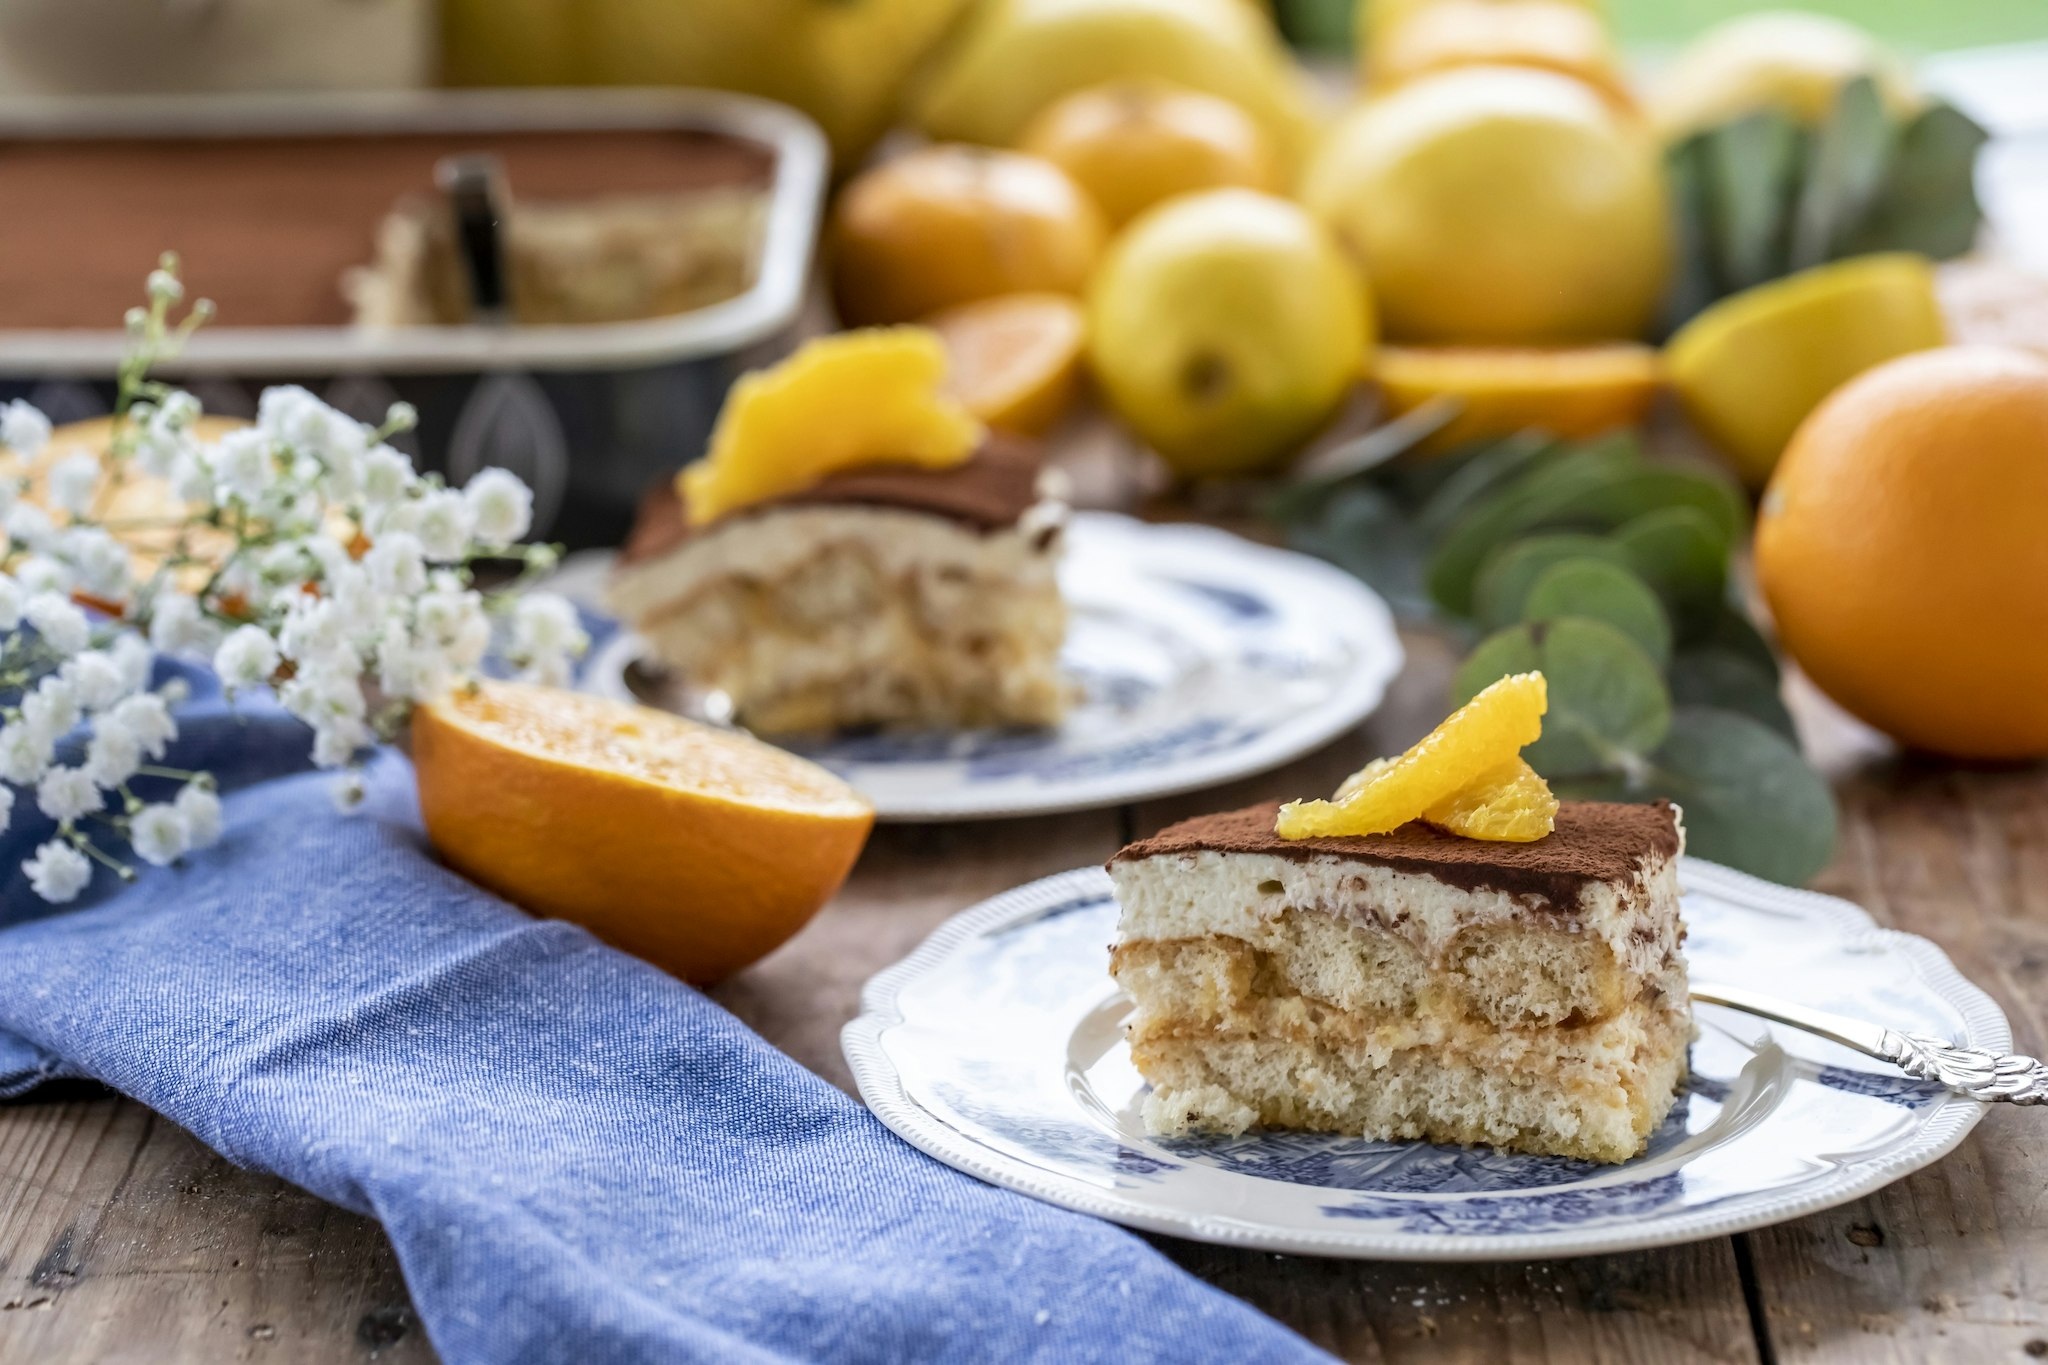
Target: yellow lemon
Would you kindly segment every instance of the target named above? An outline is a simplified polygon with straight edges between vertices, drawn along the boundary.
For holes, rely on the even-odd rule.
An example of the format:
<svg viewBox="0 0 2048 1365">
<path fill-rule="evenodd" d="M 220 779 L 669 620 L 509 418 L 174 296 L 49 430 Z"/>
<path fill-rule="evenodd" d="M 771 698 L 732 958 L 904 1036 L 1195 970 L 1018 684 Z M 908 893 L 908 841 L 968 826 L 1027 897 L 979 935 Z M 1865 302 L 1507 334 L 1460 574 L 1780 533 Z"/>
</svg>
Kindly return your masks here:
<svg viewBox="0 0 2048 1365">
<path fill-rule="evenodd" d="M 1898 355 L 1942 345 L 1947 337 L 1929 261 L 1910 253 L 1884 253 L 1828 264 L 1761 285 L 1717 302 L 1683 325 L 1666 346 L 1666 367 L 1673 387 L 1689 416 L 1752 486 L 1762 486 L 1797 427 L 1830 392 L 1860 372 Z"/>
<path fill-rule="evenodd" d="M 1353 12 L 1356 41 L 1370 71 L 1375 51 L 1386 44 L 1394 33 L 1414 18 L 1447 2 L 1447 0 L 1356 0 Z M 1574 5 L 1597 17 L 1603 16 L 1604 7 L 1600 0 L 1570 0 Z"/>
<path fill-rule="evenodd" d="M 1471 64 L 1500 64 L 1552 70 L 1585 81 L 1619 107 L 1634 112 L 1635 104 L 1609 31 L 1599 13 L 1571 0 L 1440 0 L 1419 11 L 1367 49 L 1367 79 L 1374 89 L 1388 88 L 1432 72 Z"/>
<path fill-rule="evenodd" d="M 1087 88 L 1059 99 L 1042 111 L 1026 130 L 1019 148 L 1059 165 L 1096 200 L 1113 228 L 1124 224 L 1152 205 L 1180 194 L 1230 186 L 1270 190 L 1278 180 L 1268 139 L 1257 123 L 1233 103 L 1214 95 L 1152 81 L 1123 81 Z"/>
<path fill-rule="evenodd" d="M 554 689 L 486 681 L 416 710 L 411 737 L 421 811 L 430 840 L 454 869 L 533 913 L 574 920 L 614 944 L 695 983 L 713 983 L 763 956 L 799 930 L 839 888 L 863 846 L 874 817 L 866 802 L 826 770 L 740 733 L 709 727 L 647 708 Z"/>
<path fill-rule="evenodd" d="M 1089 364 L 1110 404 L 1179 474 L 1195 477 L 1252 473 L 1270 466 L 1322 426 L 1355 382 L 1373 328 L 1363 287 L 1327 233 L 1296 204 L 1251 190 L 1225 189 L 1173 199 L 1136 220 L 1113 244 L 1090 289 L 1087 303 Z"/>
<path fill-rule="evenodd" d="M 1656 349 L 1635 342 L 1543 349 L 1459 347 L 1382 347 L 1372 359 L 1370 371 L 1379 384 L 1389 415 L 1401 416 L 1436 398 L 1449 397 L 1459 402 L 1459 414 L 1429 439 L 1427 449 L 1442 450 L 1472 440 L 1535 429 L 1566 437 L 1582 437 L 1645 422 L 1662 381 L 1662 361 Z"/>
<path fill-rule="evenodd" d="M 1767 11 L 1733 18 L 1698 37 L 1652 87 L 1649 116 L 1667 140 L 1764 108 L 1779 109 L 1810 125 L 1821 120 L 1832 106 L 1840 86 L 1859 76 L 1871 76 L 1888 107 L 1903 114 L 1920 102 L 1916 88 L 1903 63 L 1871 34 L 1846 20 L 1801 11 Z"/>
<path fill-rule="evenodd" d="M 1332 129 L 1305 176 L 1302 198 L 1364 265 L 1390 340 L 1446 344 L 1549 345 L 1636 337 L 1649 326 L 1660 300 L 1672 261 L 1671 228 L 1657 151 L 1647 134 L 1581 81 L 1552 72 L 1502 66 L 1468 66 L 1420 78 L 1357 108 Z"/>
</svg>

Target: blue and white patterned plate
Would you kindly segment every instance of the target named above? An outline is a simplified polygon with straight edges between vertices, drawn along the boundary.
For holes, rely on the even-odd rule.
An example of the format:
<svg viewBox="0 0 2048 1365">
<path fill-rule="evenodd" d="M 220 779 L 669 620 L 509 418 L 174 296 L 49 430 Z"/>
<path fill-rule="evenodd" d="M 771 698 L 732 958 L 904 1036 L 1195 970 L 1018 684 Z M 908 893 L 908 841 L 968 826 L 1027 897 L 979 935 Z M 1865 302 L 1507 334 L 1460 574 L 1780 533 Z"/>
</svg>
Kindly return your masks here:
<svg viewBox="0 0 2048 1365">
<path fill-rule="evenodd" d="M 1293 1134 L 1166 1140 L 1146 1135 L 1139 1117 L 1144 1089 L 1122 1038 L 1128 1002 L 1106 974 L 1117 914 L 1106 873 L 1089 868 L 1031 883 L 955 916 L 910 957 L 868 983 L 862 1014 L 844 1030 L 843 1045 L 865 1101 L 890 1128 L 934 1157 L 991 1182 L 1140 1229 L 1282 1252 L 1387 1259 L 1484 1260 L 1608 1252 L 1681 1242 L 1764 1225 L 1854 1199 L 1929 1163 L 1952 1149 L 1978 1121 L 1983 1108 L 1811 1035 L 1717 1007 L 1699 1006 L 1690 1086 L 1643 1156 L 1619 1167 L 1440 1145 Z M 1687 858 L 1682 868 L 1693 975 L 1997 1051 L 2010 1050 L 2010 1029 L 1998 1007 L 1926 939 L 1879 928 L 1856 906 Z"/>
<path fill-rule="evenodd" d="M 1113 805 L 1210 786 L 1279 766 L 1326 743 L 1370 715 L 1404 662 L 1388 607 L 1372 590 L 1328 564 L 1203 526 L 1146 524 L 1116 514 L 1083 512 L 1074 515 L 1060 581 L 1072 613 L 1063 663 L 1081 698 L 1057 730 L 875 734 L 788 745 L 843 776 L 872 802 L 883 821 L 936 821 L 1042 813 Z M 672 705 L 675 694 L 637 666 L 644 644 L 629 634 L 611 640 L 586 671 L 586 686 L 612 696 Z"/>
</svg>

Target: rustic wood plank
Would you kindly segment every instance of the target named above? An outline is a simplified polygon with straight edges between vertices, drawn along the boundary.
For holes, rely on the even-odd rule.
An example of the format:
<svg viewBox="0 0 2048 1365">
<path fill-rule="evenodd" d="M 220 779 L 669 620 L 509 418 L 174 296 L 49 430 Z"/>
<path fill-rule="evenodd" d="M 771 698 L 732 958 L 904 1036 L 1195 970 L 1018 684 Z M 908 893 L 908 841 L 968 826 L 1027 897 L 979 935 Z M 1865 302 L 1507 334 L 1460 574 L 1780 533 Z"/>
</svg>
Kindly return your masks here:
<svg viewBox="0 0 2048 1365">
<path fill-rule="evenodd" d="M 1995 1105 L 1968 1140 L 1940 1163 L 1854 1204 L 1748 1235 L 1770 1341 L 1782 1362 L 2028 1361 L 2048 1356 L 2048 1152 L 2040 1112 Z M 2012 1022 L 2018 1049 L 2037 1054 L 2048 1048 L 2048 768 L 1973 769 L 1899 756 L 1803 688 L 1792 698 L 1810 749 L 1834 767 L 1844 815 L 1841 852 L 1816 886 L 1862 904 L 1882 923 L 1923 935 L 1942 945 L 1963 972 L 1997 999 Z"/>
<path fill-rule="evenodd" d="M 0 1360 L 121 1365 L 166 1362 L 306 1362 L 373 1359 L 403 1365 L 432 1360 L 382 1229 L 278 1181 L 234 1168 L 177 1127 L 125 1099 L 74 1093 L 72 1098 L 0 1109 Z"/>
</svg>

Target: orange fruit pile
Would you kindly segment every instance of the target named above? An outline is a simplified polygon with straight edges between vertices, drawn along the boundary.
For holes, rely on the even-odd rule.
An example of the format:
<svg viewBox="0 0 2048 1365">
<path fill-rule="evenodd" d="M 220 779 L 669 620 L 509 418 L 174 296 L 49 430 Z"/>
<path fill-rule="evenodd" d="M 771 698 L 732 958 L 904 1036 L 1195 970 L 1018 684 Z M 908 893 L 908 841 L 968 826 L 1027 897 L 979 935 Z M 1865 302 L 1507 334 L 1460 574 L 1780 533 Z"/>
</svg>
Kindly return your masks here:
<svg viewBox="0 0 2048 1365">
<path fill-rule="evenodd" d="M 530 912 L 577 921 L 613 944 L 696 984 L 712 983 L 763 957 L 798 931 L 834 894 L 854 864 L 872 824 L 872 809 L 847 786 L 822 768 L 749 737 L 634 705 L 559 690 L 485 681 L 418 709 L 411 730 L 421 812 L 432 843 L 454 869 Z"/>
</svg>

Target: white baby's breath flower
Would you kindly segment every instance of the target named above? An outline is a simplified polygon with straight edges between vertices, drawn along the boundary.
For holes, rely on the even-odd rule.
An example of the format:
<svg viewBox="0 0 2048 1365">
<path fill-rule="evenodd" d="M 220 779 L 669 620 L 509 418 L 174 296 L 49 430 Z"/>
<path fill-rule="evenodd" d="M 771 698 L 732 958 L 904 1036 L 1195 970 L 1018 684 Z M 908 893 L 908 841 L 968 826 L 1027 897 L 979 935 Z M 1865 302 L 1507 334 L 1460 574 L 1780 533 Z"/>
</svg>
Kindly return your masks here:
<svg viewBox="0 0 2048 1365">
<path fill-rule="evenodd" d="M 380 536 L 364 557 L 363 564 L 373 586 L 381 593 L 403 597 L 411 597 L 423 591 L 428 583 L 421 542 L 417 537 L 405 531 L 394 531 Z"/>
<path fill-rule="evenodd" d="M 169 475 L 170 488 L 173 496 L 186 503 L 208 505 L 214 501 L 215 484 L 211 460 L 205 450 L 187 443 L 177 451 L 172 459 Z"/>
<path fill-rule="evenodd" d="M 52 424 L 42 412 L 24 401 L 17 399 L 0 408 L 0 442 L 26 459 L 35 459 L 46 447 L 52 432 Z"/>
<path fill-rule="evenodd" d="M 74 901 L 90 882 L 92 869 L 86 857 L 63 840 L 53 839 L 40 846 L 34 855 L 22 865 L 36 894 L 49 903 L 62 904 Z"/>
<path fill-rule="evenodd" d="M 60 596 L 68 595 L 76 581 L 76 574 L 69 565 L 49 555 L 34 553 L 27 556 L 15 566 L 17 580 L 24 592 L 32 595 L 48 593 Z"/>
<path fill-rule="evenodd" d="M 174 804 L 185 824 L 189 849 L 207 848 L 218 841 L 222 831 L 223 819 L 221 801 L 214 790 L 197 782 L 188 782 L 179 792 Z"/>
<path fill-rule="evenodd" d="M 312 754 L 315 765 L 324 768 L 342 767 L 354 760 L 355 756 L 374 742 L 375 736 L 364 722 L 345 719 L 339 719 L 316 727 Z"/>
<path fill-rule="evenodd" d="M 17 503 L 22 487 L 21 480 L 12 477 L 0 476 L 0 533 L 4 533 L 5 523 Z"/>
<path fill-rule="evenodd" d="M 124 695 L 142 690 L 148 685 L 154 661 L 154 653 L 140 635 L 132 631 L 125 631 L 116 638 L 107 650 L 121 676 Z"/>
<path fill-rule="evenodd" d="M 190 427 L 202 414 L 202 404 L 196 396 L 184 390 L 172 390 L 161 399 L 152 415 L 152 422 L 167 429 L 182 430 Z"/>
<path fill-rule="evenodd" d="M 524 538 L 531 526 L 533 498 L 531 491 L 518 477 L 503 469 L 492 467 L 480 471 L 464 488 L 463 495 L 471 513 L 476 540 L 491 548 L 503 547 Z"/>
<path fill-rule="evenodd" d="M 15 796 L 12 787 L 0 785 L 0 832 L 4 832 L 10 823 L 15 803 Z"/>
<path fill-rule="evenodd" d="M 373 510 L 389 507 L 407 496 L 415 481 L 411 460 L 403 453 L 388 445 L 378 445 L 367 453 L 363 461 L 359 479 L 360 495 Z"/>
<path fill-rule="evenodd" d="M 12 544 L 33 549 L 40 548 L 51 540 L 55 531 L 54 525 L 46 512 L 34 503 L 18 501 L 7 513 L 3 530 Z"/>
<path fill-rule="evenodd" d="M 14 630 L 20 623 L 25 602 L 28 595 L 13 577 L 4 572 L 0 572 L 0 633 Z"/>
<path fill-rule="evenodd" d="M 352 813 L 361 806 L 367 795 L 366 785 L 360 773 L 351 771 L 335 782 L 330 790 L 330 797 L 336 810 L 344 814 Z"/>
<path fill-rule="evenodd" d="M 157 650 L 167 653 L 211 653 L 219 643 L 220 628 L 216 623 L 206 618 L 195 598 L 178 592 L 166 590 L 157 597 L 152 608 L 150 620 L 150 642 Z"/>
<path fill-rule="evenodd" d="M 23 786 L 35 784 L 54 757 L 55 739 L 25 719 L 0 725 L 0 780 Z"/>
<path fill-rule="evenodd" d="M 539 654 L 579 654 L 588 646 L 588 638 L 581 626 L 573 606 L 557 594 L 535 592 L 526 594 L 518 600 L 513 612 L 512 649 L 516 655 L 523 657 Z"/>
<path fill-rule="evenodd" d="M 107 598 L 120 599 L 127 595 L 131 569 L 128 551 L 103 527 L 86 525 L 71 527 L 59 534 L 54 553 L 74 569 L 78 583 L 88 591 Z"/>
<path fill-rule="evenodd" d="M 100 479 L 100 463 L 91 453 L 79 452 L 66 457 L 56 463 L 49 471 L 46 486 L 49 499 L 55 506 L 75 517 L 85 516 L 90 510 Z"/>
<path fill-rule="evenodd" d="M 443 651 L 429 643 L 416 642 L 399 630 L 386 635 L 378 651 L 378 679 L 380 688 L 391 697 L 414 701 L 425 701 L 435 697 L 445 690 L 449 680 L 449 667 Z"/>
<path fill-rule="evenodd" d="M 98 650 L 86 650 L 63 664 L 60 675 L 71 687 L 80 707 L 88 712 L 103 710 L 118 701 L 128 690 L 122 670 L 108 653 Z"/>
<path fill-rule="evenodd" d="M 24 615 L 46 643 L 60 655 L 70 656 L 86 648 L 90 639 L 90 626 L 85 614 L 67 599 L 53 592 L 38 592 L 25 604 Z"/>
<path fill-rule="evenodd" d="M 415 616 L 415 633 L 440 648 L 451 666 L 458 669 L 468 669 L 480 661 L 489 644 L 489 626 L 480 601 L 475 594 L 455 586 L 447 586 L 423 594 L 418 600 Z"/>
<path fill-rule="evenodd" d="M 145 806 L 131 818 L 129 832 L 131 843 L 138 857 L 155 866 L 167 866 L 186 853 L 189 837 L 185 820 L 174 805 L 159 803 Z"/>
<path fill-rule="evenodd" d="M 150 271 L 146 284 L 146 292 L 152 300 L 168 303 L 175 303 L 183 298 L 184 286 L 176 274 L 166 268 Z"/>
<path fill-rule="evenodd" d="M 121 699 L 100 723 L 103 727 L 110 718 L 134 736 L 144 753 L 151 759 L 162 758 L 169 743 L 177 738 L 178 728 L 163 697 L 155 693 L 139 692 Z"/>
<path fill-rule="evenodd" d="M 69 682 L 58 673 L 43 676 L 34 690 L 23 697 L 20 704 L 23 721 L 52 744 L 69 732 L 80 721 L 82 713 L 75 693 Z"/>
<path fill-rule="evenodd" d="M 401 400 L 391 402 L 387 409 L 385 425 L 394 432 L 407 431 L 416 427 L 418 423 L 418 413 L 413 404 Z"/>
<path fill-rule="evenodd" d="M 295 443 L 299 438 L 300 415 L 310 407 L 320 407 L 320 400 L 301 385 L 275 385 L 265 388 L 259 396 L 256 425 L 275 441 L 281 443 Z"/>
<path fill-rule="evenodd" d="M 214 669 L 229 690 L 263 684 L 276 670 L 281 659 L 276 644 L 267 632 L 255 625 L 242 625 L 229 634 L 215 653 Z"/>
<path fill-rule="evenodd" d="M 142 748 L 137 736 L 112 716 L 103 716 L 96 719 L 83 768 L 90 780 L 100 788 L 113 790 L 134 777 L 142 762 Z"/>
<path fill-rule="evenodd" d="M 52 819 L 62 822 L 74 821 L 102 807 L 104 799 L 98 786 L 84 767 L 53 767 L 45 772 L 36 786 L 37 803 L 42 812 Z"/>
<path fill-rule="evenodd" d="M 457 562 L 464 558 L 469 548 L 473 526 L 472 512 L 463 495 L 452 490 L 440 489 L 429 493 L 419 501 L 415 533 L 427 558 L 437 562 Z"/>
<path fill-rule="evenodd" d="M 225 495 L 254 504 L 275 484 L 278 472 L 270 439 L 261 429 L 243 428 L 228 433 L 211 448 L 208 458 L 214 480 Z"/>
</svg>

